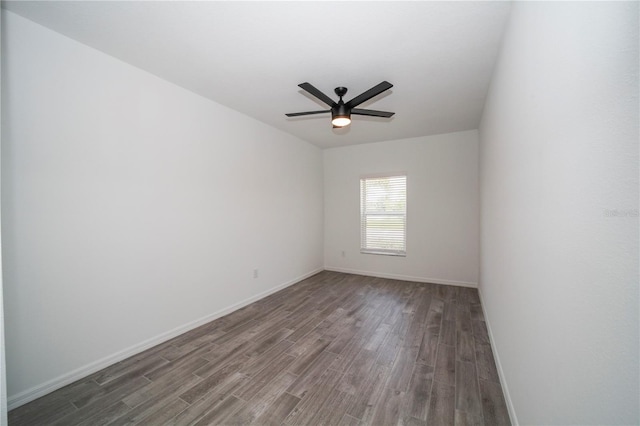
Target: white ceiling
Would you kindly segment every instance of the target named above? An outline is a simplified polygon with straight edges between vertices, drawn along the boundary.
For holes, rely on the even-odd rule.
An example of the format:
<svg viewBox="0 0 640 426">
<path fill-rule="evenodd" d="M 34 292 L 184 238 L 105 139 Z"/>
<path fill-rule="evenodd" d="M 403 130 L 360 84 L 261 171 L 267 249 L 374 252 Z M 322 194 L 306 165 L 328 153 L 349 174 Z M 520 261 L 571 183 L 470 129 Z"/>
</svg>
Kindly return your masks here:
<svg viewBox="0 0 640 426">
<path fill-rule="evenodd" d="M 477 128 L 510 6 L 509 2 L 198 2 L 27 1 L 2 3 L 9 10 L 217 102 L 321 147 L 330 147 L 445 133 Z M 309 82 L 336 100 L 333 89 L 339 85 L 349 88 L 346 101 L 384 80 L 394 83 L 393 88 L 359 107 L 396 112 L 391 119 L 356 116 L 348 129 L 332 129 L 329 114 L 292 118 L 285 117 L 284 113 L 325 109 L 325 105 L 297 87 L 298 83 Z"/>
</svg>

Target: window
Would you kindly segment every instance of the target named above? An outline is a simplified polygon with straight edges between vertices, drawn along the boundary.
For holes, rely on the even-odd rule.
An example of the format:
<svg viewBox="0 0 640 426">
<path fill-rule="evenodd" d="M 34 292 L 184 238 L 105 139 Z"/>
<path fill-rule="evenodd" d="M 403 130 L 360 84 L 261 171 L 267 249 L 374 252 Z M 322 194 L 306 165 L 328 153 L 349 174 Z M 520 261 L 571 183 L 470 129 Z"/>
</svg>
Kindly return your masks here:
<svg viewBox="0 0 640 426">
<path fill-rule="evenodd" d="M 360 182 L 361 196 L 361 253 L 406 256 L 406 175 L 393 175 L 361 178 Z"/>
</svg>

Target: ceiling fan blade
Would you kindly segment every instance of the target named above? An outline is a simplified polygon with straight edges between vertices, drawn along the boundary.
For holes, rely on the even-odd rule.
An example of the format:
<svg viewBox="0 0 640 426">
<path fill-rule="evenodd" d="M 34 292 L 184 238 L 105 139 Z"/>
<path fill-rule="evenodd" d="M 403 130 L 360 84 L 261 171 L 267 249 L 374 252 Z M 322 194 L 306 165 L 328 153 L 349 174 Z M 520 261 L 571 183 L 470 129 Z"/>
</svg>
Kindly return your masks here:
<svg viewBox="0 0 640 426">
<path fill-rule="evenodd" d="M 364 102 L 393 87 L 393 85 L 386 81 L 384 81 L 379 84 L 359 95 L 347 102 L 346 105 L 348 108 L 352 108 Z"/>
<path fill-rule="evenodd" d="M 338 104 L 334 101 L 328 96 L 319 90 L 309 83 L 305 82 L 298 85 L 298 86 L 314 96 L 328 105 L 332 107 Z"/>
<path fill-rule="evenodd" d="M 352 109 L 350 114 L 369 116 L 384 117 L 388 118 L 394 115 L 396 113 L 392 112 L 382 111 L 366 109 Z"/>
<path fill-rule="evenodd" d="M 325 113 L 331 112 L 331 110 L 322 110 L 320 111 L 309 111 L 305 112 L 289 113 L 285 114 L 286 116 L 291 117 L 301 116 L 305 115 L 309 115 Z"/>
</svg>

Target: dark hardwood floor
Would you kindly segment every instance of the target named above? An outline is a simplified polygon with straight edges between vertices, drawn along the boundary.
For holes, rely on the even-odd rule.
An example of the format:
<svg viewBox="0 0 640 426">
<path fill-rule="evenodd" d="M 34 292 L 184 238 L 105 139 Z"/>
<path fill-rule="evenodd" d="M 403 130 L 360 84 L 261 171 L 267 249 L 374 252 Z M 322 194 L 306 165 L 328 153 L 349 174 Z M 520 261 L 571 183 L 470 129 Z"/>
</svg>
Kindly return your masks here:
<svg viewBox="0 0 640 426">
<path fill-rule="evenodd" d="M 10 412 L 9 425 L 120 425 L 124 424 L 177 425 L 196 424 L 323 425 L 506 425 L 509 419 L 493 357 L 478 295 L 475 289 L 374 278 L 325 271 L 235 312 L 125 360 Z"/>
</svg>

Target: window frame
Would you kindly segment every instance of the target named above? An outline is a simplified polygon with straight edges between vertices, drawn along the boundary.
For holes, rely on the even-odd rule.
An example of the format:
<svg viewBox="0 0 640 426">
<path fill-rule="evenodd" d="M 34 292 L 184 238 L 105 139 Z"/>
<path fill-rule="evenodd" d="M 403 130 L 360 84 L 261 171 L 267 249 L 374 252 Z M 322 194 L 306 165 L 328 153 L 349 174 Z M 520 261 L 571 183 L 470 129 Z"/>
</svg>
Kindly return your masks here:
<svg viewBox="0 0 640 426">
<path fill-rule="evenodd" d="M 366 254 L 405 257 L 407 254 L 407 211 L 408 189 L 408 176 L 407 172 L 388 172 L 390 173 L 369 174 L 360 176 L 360 254 Z M 404 177 L 404 211 L 400 212 L 366 211 L 366 205 L 365 201 L 366 195 L 366 181 L 369 180 L 391 178 L 399 178 Z M 367 236 L 367 218 L 373 216 L 384 216 L 382 215 L 400 217 L 403 225 L 402 244 L 403 246 L 401 250 L 395 249 L 387 249 L 379 247 L 368 247 Z"/>
</svg>

